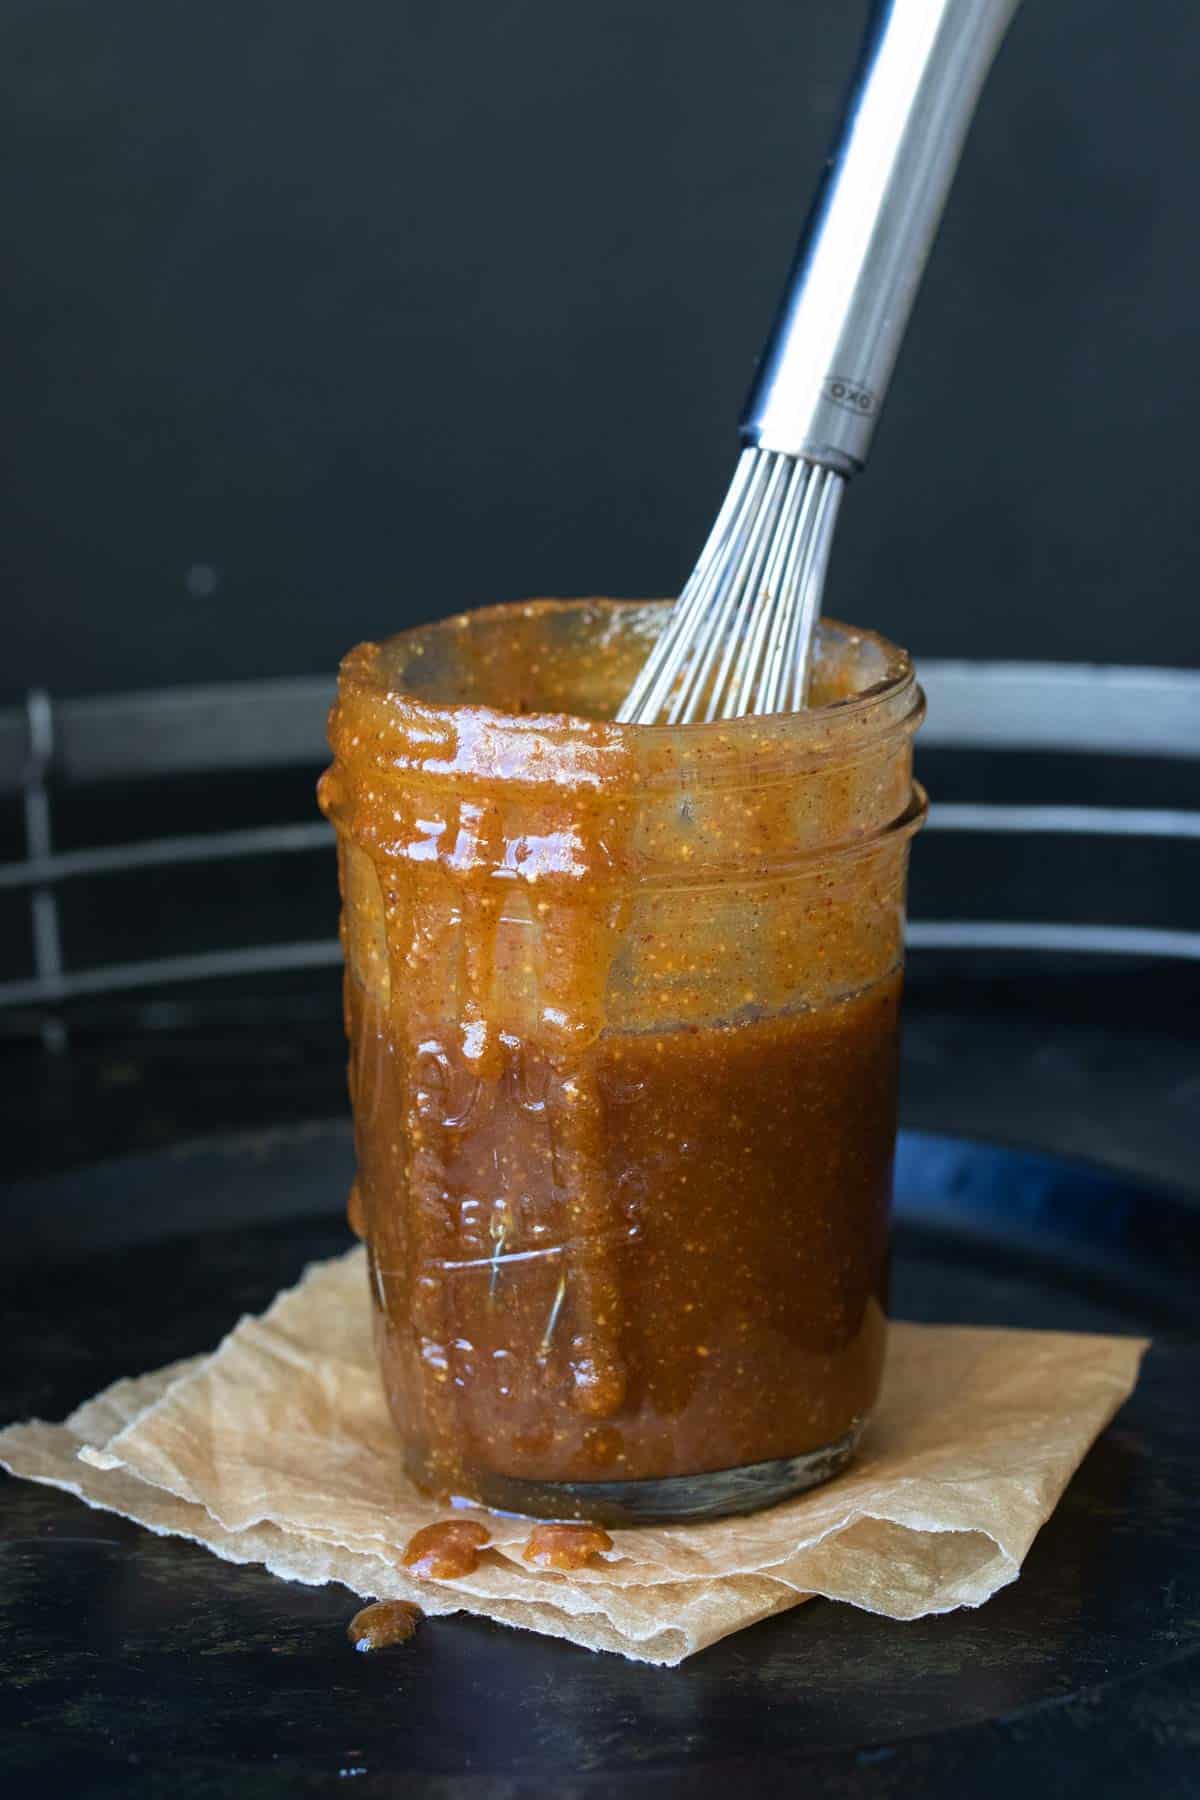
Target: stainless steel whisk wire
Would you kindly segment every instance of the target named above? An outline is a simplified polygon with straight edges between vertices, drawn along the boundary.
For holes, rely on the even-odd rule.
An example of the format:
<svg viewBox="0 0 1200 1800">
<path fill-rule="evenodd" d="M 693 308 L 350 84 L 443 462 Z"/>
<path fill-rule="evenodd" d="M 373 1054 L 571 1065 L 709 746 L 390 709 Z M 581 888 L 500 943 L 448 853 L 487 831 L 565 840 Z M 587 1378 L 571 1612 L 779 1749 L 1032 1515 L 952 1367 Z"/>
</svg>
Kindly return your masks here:
<svg viewBox="0 0 1200 1800">
<path fill-rule="evenodd" d="M 840 132 L 807 223 L 740 422 L 743 451 L 709 537 L 640 674 L 615 717 L 621 722 L 679 724 L 798 709 L 806 704 L 812 646 L 841 499 L 849 477 L 862 467 L 979 94 L 1019 0 L 877 0 Z"/>
<path fill-rule="evenodd" d="M 729 490 L 698 563 L 618 717 L 647 723 L 664 715 L 667 724 L 801 708 L 807 677 L 807 650 L 816 619 L 844 480 L 836 471 L 750 448 L 743 450 Z"/>
</svg>

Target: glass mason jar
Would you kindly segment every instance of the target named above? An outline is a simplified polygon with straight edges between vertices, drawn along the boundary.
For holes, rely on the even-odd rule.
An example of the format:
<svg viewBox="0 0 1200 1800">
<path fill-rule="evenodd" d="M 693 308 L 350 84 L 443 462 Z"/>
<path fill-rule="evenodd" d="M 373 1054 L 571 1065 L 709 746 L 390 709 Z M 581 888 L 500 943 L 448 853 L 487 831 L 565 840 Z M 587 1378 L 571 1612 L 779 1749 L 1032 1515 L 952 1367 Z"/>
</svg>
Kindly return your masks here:
<svg viewBox="0 0 1200 1800">
<path fill-rule="evenodd" d="M 357 1173 L 350 1214 L 367 1247 L 383 1380 L 411 1475 L 426 1490 L 530 1515 L 621 1522 L 709 1516 L 766 1505 L 835 1473 L 850 1457 L 877 1395 L 884 1353 L 888 1214 L 896 1119 L 897 1034 L 908 845 L 925 812 L 910 758 L 924 703 L 906 655 L 870 632 L 822 624 L 807 712 L 680 727 L 617 726 L 610 719 L 662 621 L 659 604 L 572 600 L 490 608 L 359 647 L 343 661 L 320 804 L 337 826 Z"/>
</svg>

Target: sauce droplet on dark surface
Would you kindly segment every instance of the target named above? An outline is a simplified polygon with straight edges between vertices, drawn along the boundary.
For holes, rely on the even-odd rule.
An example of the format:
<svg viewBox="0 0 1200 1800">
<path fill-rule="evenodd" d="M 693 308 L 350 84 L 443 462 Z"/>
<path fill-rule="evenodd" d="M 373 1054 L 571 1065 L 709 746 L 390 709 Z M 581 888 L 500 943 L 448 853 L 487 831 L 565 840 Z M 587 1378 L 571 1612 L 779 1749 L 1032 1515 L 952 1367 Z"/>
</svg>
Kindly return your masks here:
<svg viewBox="0 0 1200 1800">
<path fill-rule="evenodd" d="M 418 1530 L 409 1541 L 403 1556 L 404 1566 L 423 1579 L 452 1579 L 472 1573 L 479 1565 L 479 1549 L 490 1541 L 490 1533 L 482 1524 L 470 1520 L 454 1520 L 436 1523 Z"/>
<path fill-rule="evenodd" d="M 523 1549 L 524 1559 L 537 1567 L 561 1571 L 571 1571 L 587 1566 L 598 1553 L 612 1549 L 613 1541 L 607 1532 L 598 1526 L 589 1524 L 561 1524 L 550 1523 L 536 1526 Z"/>
<path fill-rule="evenodd" d="M 394 1600 L 372 1603 L 355 1614 L 347 1628 L 347 1635 L 354 1648 L 360 1652 L 375 1651 L 408 1641 L 414 1634 L 419 1623 L 424 1616 L 418 1607 L 410 1602 Z"/>
</svg>

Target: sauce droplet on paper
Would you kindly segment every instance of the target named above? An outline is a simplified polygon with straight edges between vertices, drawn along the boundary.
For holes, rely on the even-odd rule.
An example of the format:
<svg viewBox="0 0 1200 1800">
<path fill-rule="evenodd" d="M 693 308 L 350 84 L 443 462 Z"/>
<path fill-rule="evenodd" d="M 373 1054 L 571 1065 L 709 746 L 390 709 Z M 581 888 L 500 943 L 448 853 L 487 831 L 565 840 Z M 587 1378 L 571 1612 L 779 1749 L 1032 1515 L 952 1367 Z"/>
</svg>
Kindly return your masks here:
<svg viewBox="0 0 1200 1800">
<path fill-rule="evenodd" d="M 479 1550 L 491 1540 L 489 1531 L 478 1522 L 469 1520 L 453 1520 L 432 1524 L 417 1531 L 407 1544 L 403 1557 L 404 1566 L 420 1577 L 426 1579 L 453 1579 L 472 1573 L 479 1565 Z"/>
<path fill-rule="evenodd" d="M 599 1526 L 588 1524 L 561 1524 L 549 1523 L 536 1526 L 523 1548 L 524 1559 L 539 1568 L 563 1571 L 575 1570 L 589 1565 L 598 1553 L 613 1549 L 613 1541 L 607 1532 Z"/>
</svg>

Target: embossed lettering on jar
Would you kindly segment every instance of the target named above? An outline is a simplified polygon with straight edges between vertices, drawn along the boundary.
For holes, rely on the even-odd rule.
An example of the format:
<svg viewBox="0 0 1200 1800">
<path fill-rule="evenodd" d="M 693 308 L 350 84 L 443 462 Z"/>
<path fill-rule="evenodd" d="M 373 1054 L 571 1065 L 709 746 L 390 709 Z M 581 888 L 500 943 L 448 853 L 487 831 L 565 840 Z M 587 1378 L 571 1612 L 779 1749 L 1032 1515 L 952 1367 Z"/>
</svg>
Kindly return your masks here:
<svg viewBox="0 0 1200 1800">
<path fill-rule="evenodd" d="M 320 802 L 338 830 L 358 1177 L 351 1215 L 367 1241 L 383 1379 L 413 1477 L 429 1491 L 538 1515 L 606 1522 L 713 1514 L 765 1504 L 835 1472 L 852 1452 L 878 1391 L 885 1341 L 885 1295 L 906 857 L 925 804 L 911 777 L 911 744 L 923 705 L 906 656 L 874 635 L 827 622 L 821 629 L 809 712 L 681 728 L 617 726 L 608 721 L 663 617 L 659 605 L 589 601 L 495 607 L 358 648 L 343 663 Z"/>
</svg>

